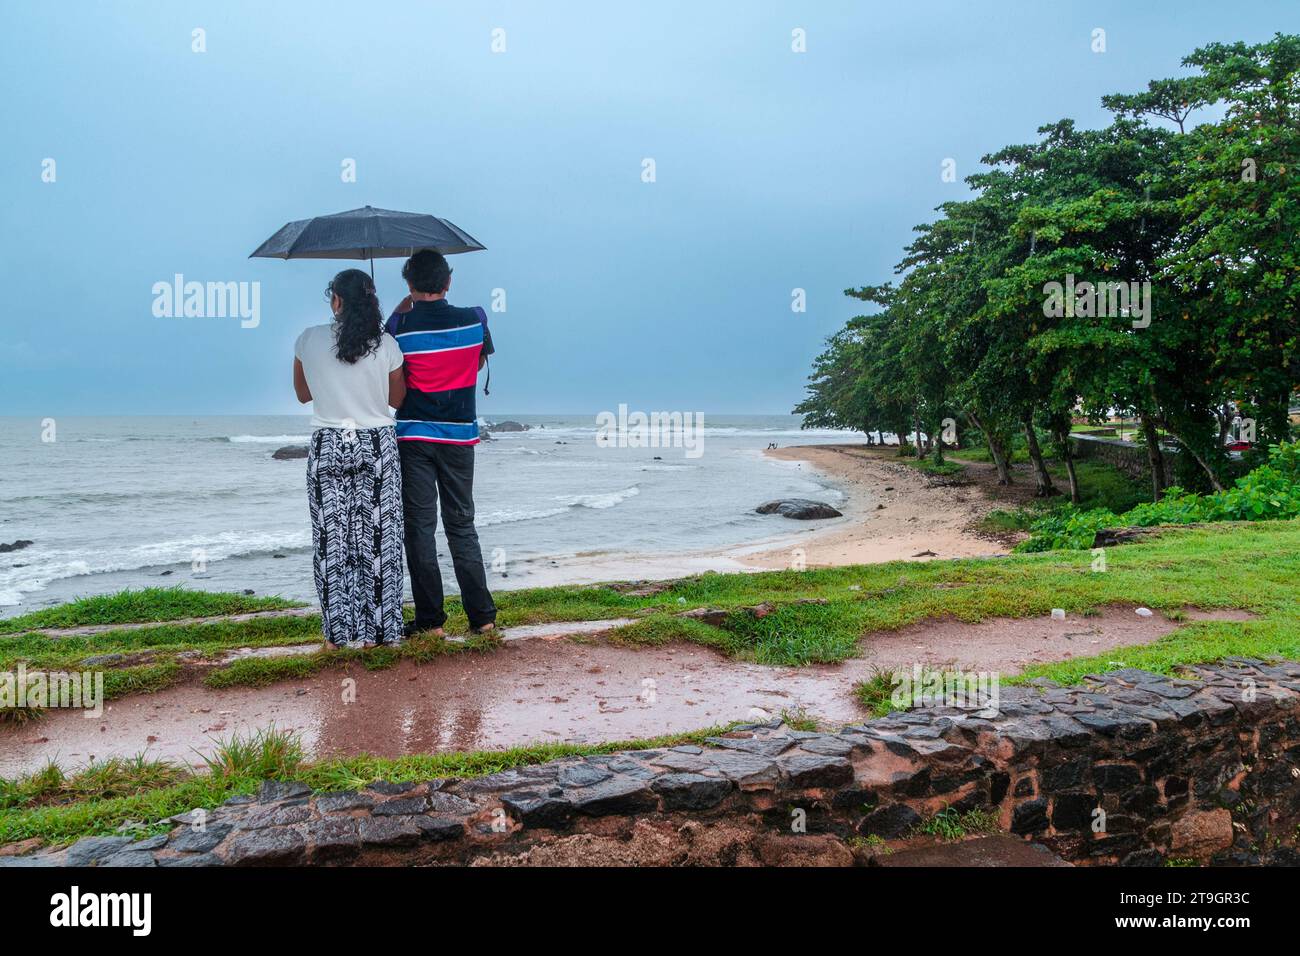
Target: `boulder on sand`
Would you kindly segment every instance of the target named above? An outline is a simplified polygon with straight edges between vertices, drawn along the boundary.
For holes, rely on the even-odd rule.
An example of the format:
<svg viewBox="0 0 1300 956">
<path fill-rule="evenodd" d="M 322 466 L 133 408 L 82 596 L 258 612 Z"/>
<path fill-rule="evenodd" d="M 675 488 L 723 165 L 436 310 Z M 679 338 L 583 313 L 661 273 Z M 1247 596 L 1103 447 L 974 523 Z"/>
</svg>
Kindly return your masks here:
<svg viewBox="0 0 1300 956">
<path fill-rule="evenodd" d="M 292 445 L 282 447 L 276 450 L 271 457 L 275 460 L 287 460 L 304 459 L 308 457 L 308 447 L 305 445 Z"/>
<path fill-rule="evenodd" d="M 775 500 L 764 503 L 756 508 L 758 514 L 779 514 L 790 519 L 807 520 L 840 517 L 842 513 L 827 504 L 807 499 L 792 498 Z"/>
</svg>

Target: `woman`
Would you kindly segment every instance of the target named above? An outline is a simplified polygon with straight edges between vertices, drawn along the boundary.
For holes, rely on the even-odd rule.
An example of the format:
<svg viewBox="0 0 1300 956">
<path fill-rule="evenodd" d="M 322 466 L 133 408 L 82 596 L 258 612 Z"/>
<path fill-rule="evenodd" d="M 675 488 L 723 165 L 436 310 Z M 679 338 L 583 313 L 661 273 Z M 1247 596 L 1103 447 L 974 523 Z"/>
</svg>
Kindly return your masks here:
<svg viewBox="0 0 1300 956">
<path fill-rule="evenodd" d="M 312 433 L 307 466 L 307 481 L 313 533 L 314 574 L 327 647 L 356 647 L 401 643 L 402 634 L 403 552 L 403 517 L 400 463 L 392 409 L 400 406 L 405 395 L 402 351 L 393 337 L 382 330 L 382 315 L 371 277 L 361 270 L 351 269 L 337 273 L 326 291 L 334 316 L 332 322 L 307 328 L 295 343 L 294 386 L 299 401 L 313 403 Z"/>
</svg>

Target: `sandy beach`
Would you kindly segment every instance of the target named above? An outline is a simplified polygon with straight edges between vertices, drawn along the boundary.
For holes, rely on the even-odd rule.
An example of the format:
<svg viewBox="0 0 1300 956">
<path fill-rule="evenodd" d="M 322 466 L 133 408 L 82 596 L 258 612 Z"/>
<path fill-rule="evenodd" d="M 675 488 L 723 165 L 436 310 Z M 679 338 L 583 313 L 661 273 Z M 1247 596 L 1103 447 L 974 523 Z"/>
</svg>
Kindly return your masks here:
<svg viewBox="0 0 1300 956">
<path fill-rule="evenodd" d="M 808 567 L 910 560 L 947 559 L 1005 554 L 1009 549 L 999 541 L 973 533 L 971 526 L 996 505 L 979 484 L 941 483 L 897 460 L 892 460 L 897 449 L 849 445 L 807 445 L 767 450 L 766 455 L 793 462 L 829 477 L 849 495 L 842 510 L 849 520 L 826 527 L 820 522 L 811 522 L 774 546 L 736 556 L 743 565 L 764 570 L 791 568 L 799 548 Z"/>
</svg>

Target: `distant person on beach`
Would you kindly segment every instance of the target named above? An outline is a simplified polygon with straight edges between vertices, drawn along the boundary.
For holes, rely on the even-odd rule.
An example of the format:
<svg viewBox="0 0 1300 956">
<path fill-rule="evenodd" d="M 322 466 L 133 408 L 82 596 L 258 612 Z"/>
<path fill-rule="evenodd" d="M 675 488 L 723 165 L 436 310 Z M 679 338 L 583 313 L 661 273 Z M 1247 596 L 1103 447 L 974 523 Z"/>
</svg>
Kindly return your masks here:
<svg viewBox="0 0 1300 956">
<path fill-rule="evenodd" d="M 295 342 L 294 385 L 299 402 L 313 404 L 312 433 L 307 464 L 307 480 L 312 527 L 314 575 L 326 643 L 334 647 L 368 647 L 402 642 L 403 518 L 400 462 L 392 408 L 400 406 L 406 394 L 402 353 L 395 339 L 384 331 L 382 313 L 371 277 L 359 269 L 339 271 L 325 292 L 334 316 L 332 322 L 307 328 Z"/>
<path fill-rule="evenodd" d="M 474 522 L 473 482 L 475 446 L 480 441 L 474 395 L 478 373 L 494 350 L 483 309 L 454 307 L 446 299 L 452 272 L 443 255 L 427 250 L 415 253 L 403 266 L 402 274 L 410 292 L 390 317 L 388 327 L 405 355 L 406 397 L 397 414 L 397 437 L 400 451 L 406 526 L 406 549 L 416 613 L 407 633 L 430 631 L 440 634 L 445 623 L 444 594 L 435 538 L 440 512 L 463 607 L 473 632 L 492 631 L 497 610 L 487 586 L 486 571 Z"/>
</svg>

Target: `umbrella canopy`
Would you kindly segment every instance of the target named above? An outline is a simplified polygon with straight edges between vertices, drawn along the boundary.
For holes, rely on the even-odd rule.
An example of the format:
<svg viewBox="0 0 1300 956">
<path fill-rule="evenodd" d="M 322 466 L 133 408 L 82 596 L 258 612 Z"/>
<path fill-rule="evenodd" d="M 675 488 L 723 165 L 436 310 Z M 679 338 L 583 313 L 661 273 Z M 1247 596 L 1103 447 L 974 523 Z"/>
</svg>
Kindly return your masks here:
<svg viewBox="0 0 1300 956">
<path fill-rule="evenodd" d="M 343 259 L 366 259 L 410 256 L 417 250 L 431 249 L 445 255 L 482 250 L 486 247 L 449 221 L 431 215 L 387 210 L 366 206 L 358 209 L 288 223 L 256 249 L 249 257 Z"/>
</svg>

